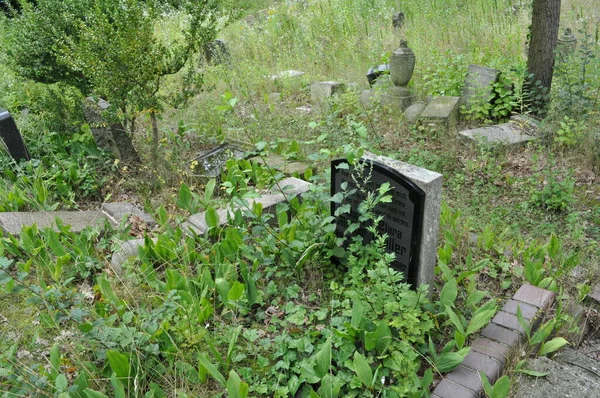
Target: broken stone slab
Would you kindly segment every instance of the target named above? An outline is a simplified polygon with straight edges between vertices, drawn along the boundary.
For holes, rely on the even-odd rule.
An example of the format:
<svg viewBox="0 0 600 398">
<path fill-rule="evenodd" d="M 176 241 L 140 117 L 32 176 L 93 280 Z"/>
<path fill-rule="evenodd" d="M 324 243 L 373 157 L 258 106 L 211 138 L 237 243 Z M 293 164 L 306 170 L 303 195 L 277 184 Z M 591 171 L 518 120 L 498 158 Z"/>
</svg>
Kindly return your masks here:
<svg viewBox="0 0 600 398">
<path fill-rule="evenodd" d="M 101 210 L 109 219 L 113 225 L 118 226 L 123 219 L 127 219 L 132 216 L 138 217 L 151 228 L 155 226 L 156 224 L 155 220 L 148 214 L 143 211 L 133 204 L 126 202 L 112 202 L 102 204 Z"/>
<path fill-rule="evenodd" d="M 139 217 L 150 226 L 154 226 L 155 223 L 151 216 L 145 213 L 134 205 L 124 202 L 104 203 L 101 210 L 73 211 L 55 211 L 49 212 L 45 211 L 33 212 L 8 212 L 0 213 L 0 228 L 5 232 L 16 236 L 20 235 L 21 231 L 24 226 L 30 226 L 36 224 L 39 230 L 49 227 L 58 230 L 56 220 L 58 219 L 65 225 L 70 225 L 70 232 L 78 233 L 88 227 L 101 226 L 107 219 L 113 227 L 119 226 L 120 222 L 124 217 L 128 218 L 129 216 L 134 215 Z"/>
<path fill-rule="evenodd" d="M 306 74 L 305 73 L 301 71 L 295 70 L 287 70 L 280 72 L 275 75 L 270 76 L 270 80 L 275 81 L 282 79 L 286 79 L 297 78 L 302 76 Z"/>
<path fill-rule="evenodd" d="M 494 84 L 499 80 L 500 71 L 492 68 L 475 65 L 470 65 L 466 76 L 460 103 L 466 107 L 467 109 L 474 105 L 489 102 L 492 98 L 494 90 Z"/>
<path fill-rule="evenodd" d="M 456 125 L 456 121 L 457 119 L 459 106 L 458 105 L 460 97 L 450 96 L 438 96 L 431 99 L 431 100 L 423 112 L 420 116 L 419 121 L 424 125 L 435 125 L 442 126 L 448 129 L 453 129 Z"/>
<path fill-rule="evenodd" d="M 237 209 L 245 210 L 250 209 L 256 204 L 261 204 L 264 212 L 274 211 L 277 204 L 285 202 L 292 196 L 299 195 L 309 190 L 312 184 L 303 180 L 294 177 L 290 177 L 280 181 L 266 193 L 256 198 L 248 199 L 247 206 L 236 206 L 233 208 L 222 208 L 216 210 L 220 226 L 224 225 L 227 221 L 228 217 L 233 217 L 234 213 Z M 191 231 L 199 235 L 205 234 L 209 229 L 205 219 L 205 212 L 200 212 L 189 217 L 187 221 L 181 225 L 186 232 Z"/>
<path fill-rule="evenodd" d="M 191 164 L 195 162 L 197 167 L 194 167 L 194 172 L 203 177 L 214 178 L 219 177 L 228 160 L 232 158 L 237 159 L 242 159 L 244 156 L 244 149 L 237 145 L 229 143 L 224 143 L 209 150 L 200 152 L 190 163 Z"/>
<path fill-rule="evenodd" d="M 580 352 L 572 349 L 567 348 L 562 351 L 552 360 L 546 357 L 539 357 L 529 361 L 526 369 L 547 374 L 543 377 L 530 377 L 523 373 L 519 373 L 518 388 L 514 397 L 519 398 L 578 397 L 595 397 L 600 389 L 600 362 L 591 358 Z"/>
<path fill-rule="evenodd" d="M 537 138 L 526 133 L 515 123 L 504 123 L 498 125 L 476 128 L 459 132 L 459 136 L 472 142 L 475 142 L 481 145 L 497 145 L 516 146 L 525 144 Z"/>
<path fill-rule="evenodd" d="M 327 110 L 330 109 L 330 105 L 329 101 L 335 94 L 339 94 L 345 92 L 347 87 L 344 83 L 337 82 L 333 81 L 326 81 L 322 82 L 315 82 L 311 84 L 310 89 L 311 103 L 319 107 L 323 110 Z"/>
<path fill-rule="evenodd" d="M 0 227 L 3 232 L 16 236 L 20 235 L 22 228 L 28 226 L 37 225 L 38 229 L 51 228 L 58 231 L 56 219 L 58 219 L 65 225 L 70 225 L 70 231 L 76 233 L 80 232 L 87 227 L 102 225 L 107 219 L 103 213 L 99 211 L 55 211 L 49 212 L 41 211 L 39 212 L 8 212 L 0 213 Z"/>
<path fill-rule="evenodd" d="M 132 258 L 137 256 L 139 251 L 139 247 L 142 247 L 145 243 L 145 238 L 136 239 L 123 242 L 121 245 L 112 255 L 110 264 L 113 271 L 116 275 L 121 275 L 123 270 L 123 264 L 128 260 Z M 153 238 L 152 241 L 156 244 L 158 238 Z"/>
</svg>

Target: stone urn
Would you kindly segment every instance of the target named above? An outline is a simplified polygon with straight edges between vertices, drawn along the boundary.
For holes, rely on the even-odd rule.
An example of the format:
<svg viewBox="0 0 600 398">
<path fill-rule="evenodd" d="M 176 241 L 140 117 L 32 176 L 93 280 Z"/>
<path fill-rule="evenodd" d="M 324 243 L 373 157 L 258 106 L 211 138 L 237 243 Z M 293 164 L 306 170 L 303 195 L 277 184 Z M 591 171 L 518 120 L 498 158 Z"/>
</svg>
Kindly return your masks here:
<svg viewBox="0 0 600 398">
<path fill-rule="evenodd" d="M 415 56 L 412 50 L 407 45 L 407 41 L 402 40 L 398 49 L 395 50 L 391 55 L 389 61 L 389 69 L 392 82 L 395 86 L 400 86 L 404 87 L 408 85 L 413 73 L 415 65 Z"/>
<path fill-rule="evenodd" d="M 572 34 L 571 28 L 566 28 L 561 36 L 559 36 L 557 46 L 557 52 L 563 56 L 566 56 L 576 51 L 577 47 L 577 40 L 576 36 Z"/>
</svg>

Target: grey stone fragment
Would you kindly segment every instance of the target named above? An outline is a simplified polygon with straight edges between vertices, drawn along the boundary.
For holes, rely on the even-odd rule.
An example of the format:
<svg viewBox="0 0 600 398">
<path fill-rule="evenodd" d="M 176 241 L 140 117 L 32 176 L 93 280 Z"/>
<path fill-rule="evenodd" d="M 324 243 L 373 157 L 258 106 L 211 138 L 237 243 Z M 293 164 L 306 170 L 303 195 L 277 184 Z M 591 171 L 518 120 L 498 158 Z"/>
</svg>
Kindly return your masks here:
<svg viewBox="0 0 600 398">
<path fill-rule="evenodd" d="M 101 209 L 107 216 L 111 222 L 114 226 L 118 226 L 123 219 L 132 216 L 138 217 L 148 225 L 149 227 L 153 227 L 156 223 L 152 217 L 140 209 L 136 206 L 130 203 L 126 202 L 113 202 L 109 203 L 104 203 L 101 208 Z"/>
<path fill-rule="evenodd" d="M 464 139 L 476 142 L 483 145 L 490 144 L 513 145 L 522 145 L 537 138 L 526 133 L 515 123 L 504 123 L 498 125 L 476 128 L 459 132 L 459 135 Z"/>
<path fill-rule="evenodd" d="M 546 357 L 540 357 L 530 361 L 527 365 L 527 369 L 547 373 L 547 376 L 534 378 L 519 373 L 518 388 L 514 396 L 518 398 L 547 398 L 554 397 L 595 398 L 600 390 L 600 363 L 575 350 L 566 348 L 552 360 Z"/>
<path fill-rule="evenodd" d="M 498 81 L 500 71 L 492 68 L 475 65 L 469 65 L 468 72 L 465 81 L 461 98 L 461 104 L 464 104 L 468 108 L 476 104 L 489 102 L 492 98 L 494 88 L 494 84 Z"/>
<path fill-rule="evenodd" d="M 301 174 L 310 168 L 306 163 L 297 161 L 288 161 L 280 155 L 276 154 L 271 154 L 263 158 L 261 157 L 255 157 L 251 159 L 256 161 L 260 164 L 266 164 L 270 167 L 276 169 L 285 173 L 292 174 L 296 173 Z"/>
<path fill-rule="evenodd" d="M 5 232 L 17 236 L 21 233 L 21 229 L 25 226 L 29 226 L 36 224 L 39 229 L 50 227 L 56 230 L 56 218 L 60 219 L 64 225 L 70 225 L 70 231 L 77 233 L 88 227 L 100 225 L 106 220 L 104 214 L 98 211 L 63 211 L 45 212 L 10 212 L 0 213 L 0 228 Z"/>
<path fill-rule="evenodd" d="M 421 101 L 416 101 L 418 102 L 415 102 L 407 108 L 406 108 L 404 112 L 404 116 L 407 121 L 412 123 L 416 122 L 421 115 L 424 111 L 426 109 L 427 105 L 426 103 Z"/>
<path fill-rule="evenodd" d="M 275 81 L 283 79 L 297 78 L 303 76 L 305 73 L 301 71 L 293 70 L 286 70 L 271 76 L 271 80 Z"/>
<path fill-rule="evenodd" d="M 427 125 L 429 124 L 440 125 L 451 129 L 455 127 L 459 106 L 458 107 L 459 97 L 447 96 L 439 96 L 433 98 L 421 115 L 420 118 L 421 123 Z"/>
<path fill-rule="evenodd" d="M 112 255 L 111 261 L 111 265 L 113 272 L 117 275 L 121 275 L 123 270 L 123 264 L 129 259 L 138 255 L 138 248 L 145 244 L 145 239 L 137 239 L 124 242 L 119 249 L 115 251 Z M 155 244 L 158 240 L 154 237 L 153 241 Z"/>
<path fill-rule="evenodd" d="M 591 298 L 593 300 L 598 303 L 600 303 L 600 282 L 592 287 L 591 291 L 588 295 L 587 297 Z"/>
<path fill-rule="evenodd" d="M 442 184 L 443 176 L 438 173 L 406 163 L 366 152 L 363 157 L 367 159 L 376 161 L 396 170 L 398 172 L 409 179 L 424 191 L 425 195 L 425 202 L 423 212 L 423 219 L 421 237 L 420 241 L 421 245 L 418 255 L 418 265 L 417 286 L 424 285 L 432 286 L 433 282 L 434 271 L 437 261 L 437 243 L 439 228 L 440 212 L 442 193 Z"/>
<path fill-rule="evenodd" d="M 311 103 L 319 107 L 323 110 L 328 110 L 330 107 L 329 101 L 332 96 L 336 94 L 343 93 L 346 89 L 346 85 L 343 83 L 332 81 L 325 81 L 323 82 L 315 82 L 311 84 L 310 89 Z"/>
</svg>

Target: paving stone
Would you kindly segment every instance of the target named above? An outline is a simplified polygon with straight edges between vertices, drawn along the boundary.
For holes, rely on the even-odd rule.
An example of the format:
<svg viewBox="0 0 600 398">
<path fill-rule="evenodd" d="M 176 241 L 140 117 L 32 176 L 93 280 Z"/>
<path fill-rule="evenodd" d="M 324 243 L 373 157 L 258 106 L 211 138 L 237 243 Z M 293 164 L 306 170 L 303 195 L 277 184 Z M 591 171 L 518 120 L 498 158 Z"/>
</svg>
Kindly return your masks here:
<svg viewBox="0 0 600 398">
<path fill-rule="evenodd" d="M 521 337 L 516 331 L 505 328 L 495 323 L 489 323 L 482 331 L 480 335 L 494 341 L 499 342 L 506 345 L 511 347 L 515 347 L 521 339 Z"/>
<path fill-rule="evenodd" d="M 515 123 L 504 123 L 498 125 L 483 127 L 461 131 L 459 132 L 459 136 L 472 142 L 475 142 L 481 145 L 499 144 L 504 145 L 521 145 L 536 139 L 535 137 L 530 135 L 525 132 Z"/>
<path fill-rule="evenodd" d="M 481 377 L 478 371 L 472 369 L 464 366 L 460 365 L 449 373 L 444 376 L 448 379 L 452 381 L 477 393 L 483 389 L 481 381 Z"/>
<path fill-rule="evenodd" d="M 461 365 L 481 372 L 485 373 L 488 378 L 491 382 L 499 377 L 502 371 L 502 367 L 500 363 L 492 358 L 488 356 L 475 351 L 470 351 L 463 361 Z"/>
<path fill-rule="evenodd" d="M 438 384 L 433 393 L 437 396 L 441 398 L 478 398 L 478 394 L 464 387 L 449 380 L 445 379 Z"/>
<path fill-rule="evenodd" d="M 481 354 L 486 355 L 496 360 L 502 365 L 503 367 L 509 354 L 510 349 L 511 348 L 505 345 L 488 339 L 483 337 L 478 337 L 472 342 L 471 349 Z"/>
<path fill-rule="evenodd" d="M 513 300 L 517 300 L 537 307 L 543 309 L 547 309 L 554 301 L 555 297 L 555 293 L 544 289 L 539 288 L 529 284 L 523 284 L 519 289 L 513 296 Z"/>
<path fill-rule="evenodd" d="M 140 209 L 136 206 L 130 203 L 126 202 L 114 202 L 110 203 L 104 203 L 100 209 L 106 214 L 113 225 L 119 225 L 122 220 L 131 216 L 136 216 L 146 223 L 149 227 L 153 227 L 156 223 L 152 217 Z"/>
<path fill-rule="evenodd" d="M 502 311 L 512 314 L 517 315 L 517 309 L 520 308 L 522 315 L 525 319 L 529 321 L 533 319 L 538 313 L 538 308 L 528 304 L 511 299 L 511 300 L 507 301 L 503 307 Z"/>
<path fill-rule="evenodd" d="M 508 313 L 503 311 L 499 311 L 492 320 L 492 322 L 498 325 L 508 329 L 516 331 L 522 334 L 526 333 L 524 329 L 520 324 L 516 315 Z"/>
<path fill-rule="evenodd" d="M 5 232 L 17 236 L 21 233 L 21 229 L 25 226 L 29 226 L 36 224 L 39 229 L 50 227 L 57 230 L 56 223 L 57 218 L 61 220 L 63 224 L 70 225 L 70 231 L 77 233 L 88 227 L 100 225 L 107 219 L 101 211 L 64 211 L 42 212 L 8 212 L 0 213 L 0 228 Z"/>
</svg>

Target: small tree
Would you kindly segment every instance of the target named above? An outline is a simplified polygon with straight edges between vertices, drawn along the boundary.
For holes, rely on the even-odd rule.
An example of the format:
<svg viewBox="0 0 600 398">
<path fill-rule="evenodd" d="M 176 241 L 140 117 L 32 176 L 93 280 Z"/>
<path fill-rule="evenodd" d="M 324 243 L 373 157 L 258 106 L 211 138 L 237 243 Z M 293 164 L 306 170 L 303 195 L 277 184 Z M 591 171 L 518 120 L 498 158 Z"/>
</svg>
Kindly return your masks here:
<svg viewBox="0 0 600 398">
<path fill-rule="evenodd" d="M 192 64 L 183 80 L 183 87 L 175 97 L 158 95 L 166 76 L 178 73 L 192 60 L 205 43 L 213 39 L 216 33 L 220 2 L 216 0 L 179 0 L 175 3 L 156 0 L 39 0 L 36 8 L 24 3 L 23 14 L 12 21 L 9 46 L 17 71 L 26 77 L 43 83 L 64 82 L 77 87 L 85 94 L 94 94 L 106 99 L 119 111 L 119 117 L 132 121 L 141 111 L 149 111 L 151 115 L 154 146 L 156 151 L 159 136 L 156 118 L 165 100 L 175 98 L 181 101 L 186 99 L 202 85 L 201 77 Z"/>
</svg>

